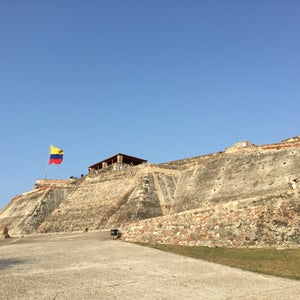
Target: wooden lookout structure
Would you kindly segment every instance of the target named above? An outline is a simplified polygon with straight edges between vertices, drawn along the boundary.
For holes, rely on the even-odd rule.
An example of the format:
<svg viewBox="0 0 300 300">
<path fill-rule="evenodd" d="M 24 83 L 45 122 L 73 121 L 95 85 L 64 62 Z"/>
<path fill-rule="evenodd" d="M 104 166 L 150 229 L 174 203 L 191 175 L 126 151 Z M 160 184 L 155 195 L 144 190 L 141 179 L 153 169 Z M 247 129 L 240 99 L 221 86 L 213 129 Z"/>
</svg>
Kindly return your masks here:
<svg viewBox="0 0 300 300">
<path fill-rule="evenodd" d="M 90 166 L 89 167 L 89 172 L 90 174 L 95 173 L 97 174 L 98 172 L 111 166 L 116 170 L 120 170 L 124 164 L 129 165 L 135 166 L 136 165 L 147 162 L 147 160 L 135 157 L 120 153 L 119 153 L 115 155 L 99 162 Z"/>
</svg>

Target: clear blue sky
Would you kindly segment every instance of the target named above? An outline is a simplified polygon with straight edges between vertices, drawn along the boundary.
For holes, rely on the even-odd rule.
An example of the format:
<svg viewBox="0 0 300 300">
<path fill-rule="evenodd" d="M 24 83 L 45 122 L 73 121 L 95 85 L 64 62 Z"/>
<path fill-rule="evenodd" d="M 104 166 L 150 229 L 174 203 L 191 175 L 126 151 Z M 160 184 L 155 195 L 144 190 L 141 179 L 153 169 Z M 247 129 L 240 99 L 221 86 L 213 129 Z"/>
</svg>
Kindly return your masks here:
<svg viewBox="0 0 300 300">
<path fill-rule="evenodd" d="M 49 155 L 49 147 L 51 143 L 65 151 L 62 165 L 49 165 L 48 178 L 67 178 L 87 173 L 88 166 L 120 152 L 146 159 L 152 163 L 159 163 L 221 151 L 239 141 L 246 140 L 258 145 L 278 142 L 286 138 L 299 135 L 300 87 L 300 0 L 213 1 L 187 0 L 150 0 L 80 1 L 74 0 L 4 1 L 0 2 L 0 28 L 1 168 L 0 208 L 8 203 L 14 196 L 30 190 L 37 179 L 44 177 Z"/>
</svg>

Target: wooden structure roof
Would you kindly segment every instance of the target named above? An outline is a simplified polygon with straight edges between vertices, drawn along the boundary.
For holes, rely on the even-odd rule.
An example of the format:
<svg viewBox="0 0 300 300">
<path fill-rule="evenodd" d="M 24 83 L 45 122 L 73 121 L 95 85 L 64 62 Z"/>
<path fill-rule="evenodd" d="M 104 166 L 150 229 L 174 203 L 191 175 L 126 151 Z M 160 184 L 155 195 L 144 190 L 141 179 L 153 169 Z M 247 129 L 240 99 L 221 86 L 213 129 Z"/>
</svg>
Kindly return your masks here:
<svg viewBox="0 0 300 300">
<path fill-rule="evenodd" d="M 115 155 L 99 162 L 88 167 L 90 168 L 88 169 L 99 170 L 112 165 L 116 163 L 122 164 L 137 165 L 142 163 L 147 162 L 147 160 L 135 157 L 120 153 L 119 153 Z"/>
</svg>

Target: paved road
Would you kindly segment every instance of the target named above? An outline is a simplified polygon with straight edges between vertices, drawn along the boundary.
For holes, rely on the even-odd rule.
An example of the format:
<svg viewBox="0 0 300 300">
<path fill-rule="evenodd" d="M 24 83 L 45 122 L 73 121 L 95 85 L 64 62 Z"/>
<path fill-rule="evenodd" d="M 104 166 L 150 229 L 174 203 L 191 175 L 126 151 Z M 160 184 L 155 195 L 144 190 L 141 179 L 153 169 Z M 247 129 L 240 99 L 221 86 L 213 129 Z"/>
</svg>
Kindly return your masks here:
<svg viewBox="0 0 300 300">
<path fill-rule="evenodd" d="M 14 238 L 0 241 L 0 299 L 89 299 L 215 299 L 241 299 L 245 300 L 254 299 L 286 299 L 299 299 L 300 291 L 300 281 L 287 280 L 275 277 L 260 275 L 220 265 L 167 253 L 161 251 L 116 240 L 110 240 L 107 232 L 87 232 L 89 233 L 45 235 L 22 238 Z"/>
</svg>

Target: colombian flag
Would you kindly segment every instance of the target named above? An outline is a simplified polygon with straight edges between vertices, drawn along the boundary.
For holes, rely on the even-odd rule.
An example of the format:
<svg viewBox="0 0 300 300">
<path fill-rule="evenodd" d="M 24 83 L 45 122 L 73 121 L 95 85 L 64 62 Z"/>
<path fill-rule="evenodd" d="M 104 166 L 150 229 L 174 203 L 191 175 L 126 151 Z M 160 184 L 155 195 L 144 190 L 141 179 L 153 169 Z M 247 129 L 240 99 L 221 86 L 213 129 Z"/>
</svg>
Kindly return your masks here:
<svg viewBox="0 0 300 300">
<path fill-rule="evenodd" d="M 50 157 L 49 164 L 55 163 L 53 164 L 60 164 L 62 162 L 63 158 L 64 151 L 60 149 L 55 147 L 52 145 L 50 145 Z"/>
</svg>

